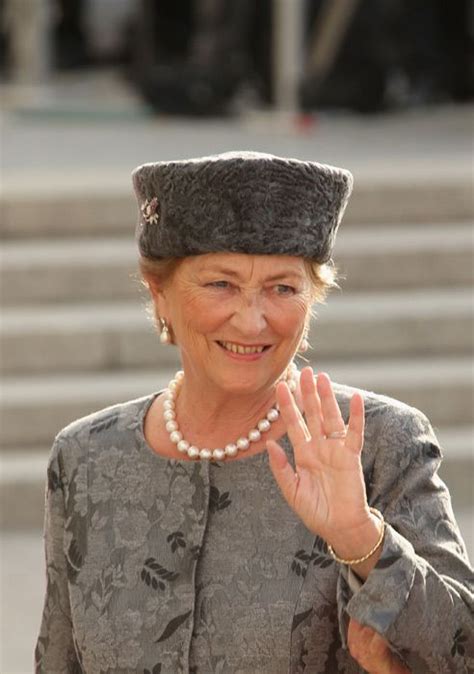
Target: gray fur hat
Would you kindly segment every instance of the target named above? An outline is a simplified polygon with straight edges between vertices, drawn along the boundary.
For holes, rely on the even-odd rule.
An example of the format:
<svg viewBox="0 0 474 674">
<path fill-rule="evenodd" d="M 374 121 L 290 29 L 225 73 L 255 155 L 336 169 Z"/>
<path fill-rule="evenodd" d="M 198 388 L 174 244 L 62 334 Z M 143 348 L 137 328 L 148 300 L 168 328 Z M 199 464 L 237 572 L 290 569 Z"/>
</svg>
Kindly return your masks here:
<svg viewBox="0 0 474 674">
<path fill-rule="evenodd" d="M 139 221 L 135 232 L 141 256 L 157 259 L 215 252 L 231 252 L 253 254 L 280 254 L 306 257 L 322 263 L 330 260 L 337 230 L 352 190 L 353 178 L 349 171 L 328 165 L 256 152 L 241 151 L 191 159 L 150 163 L 138 167 L 131 173 L 139 207 Z"/>
</svg>

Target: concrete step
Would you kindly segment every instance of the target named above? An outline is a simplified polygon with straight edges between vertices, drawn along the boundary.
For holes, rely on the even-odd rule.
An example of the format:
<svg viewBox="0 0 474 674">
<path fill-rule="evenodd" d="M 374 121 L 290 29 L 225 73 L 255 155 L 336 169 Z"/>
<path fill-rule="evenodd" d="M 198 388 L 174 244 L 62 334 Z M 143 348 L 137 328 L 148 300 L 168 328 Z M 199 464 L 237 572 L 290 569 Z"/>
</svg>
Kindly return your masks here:
<svg viewBox="0 0 474 674">
<path fill-rule="evenodd" d="M 122 235 L 128 235 L 137 219 L 137 207 L 133 193 L 130 175 L 131 166 L 118 171 L 108 166 L 99 173 L 89 167 L 85 170 L 71 170 L 68 175 L 58 171 L 40 178 L 37 172 L 30 176 L 24 169 L 19 177 L 13 172 L 5 181 L 0 204 L 3 216 L 0 231 L 2 238 L 30 238 Z M 431 221 L 441 223 L 452 220 L 458 221 L 472 218 L 473 213 L 471 180 L 468 172 L 454 168 L 446 174 L 429 175 L 428 167 L 419 168 L 414 175 L 404 166 L 405 171 L 387 172 L 385 161 L 369 170 L 361 170 L 355 174 L 356 185 L 345 215 L 345 226 L 363 224 L 422 222 Z"/>
<path fill-rule="evenodd" d="M 43 523 L 43 509 L 47 462 L 50 448 L 44 447 L 34 451 L 19 448 L 2 453 L 0 463 L 0 530 L 15 531 L 41 527 Z M 446 427 L 435 430 L 444 455 L 440 474 L 450 489 L 457 508 L 464 508 L 474 505 L 473 495 L 472 472 L 474 461 L 473 447 L 474 437 L 474 426 L 450 428 Z"/>
<path fill-rule="evenodd" d="M 10 375 L 110 370 L 146 367 L 178 367 L 178 349 L 162 346 L 139 301 L 68 305 L 27 305 L 3 310 L 0 331 L 1 373 Z M 468 354 L 472 352 L 474 324 L 474 302 L 471 288 L 441 289 L 370 293 L 357 292 L 333 293 L 326 304 L 317 306 L 317 318 L 313 319 L 310 336 L 313 349 L 307 356 L 309 360 L 360 357 L 368 359 L 386 357 Z"/>
<path fill-rule="evenodd" d="M 28 377 L 5 377 L 1 391 L 0 426 L 0 446 L 5 449 L 19 447 L 35 449 L 50 444 L 58 430 L 74 419 L 107 406 L 156 391 L 165 386 L 171 377 L 172 371 L 157 368 L 154 372 L 149 369 L 126 371 L 107 374 L 80 374 Z M 467 425 L 473 423 L 473 360 L 466 356 L 438 358 L 434 357 L 373 360 L 332 361 L 319 357 L 315 365 L 317 371 L 327 371 L 333 380 L 394 397 L 422 410 L 436 426 L 460 424 Z"/>
<path fill-rule="evenodd" d="M 4 243 L 0 251 L 0 284 L 3 304 L 10 306 L 32 303 L 53 303 L 137 298 L 141 287 L 137 271 L 137 253 L 131 230 L 127 238 L 96 238 L 12 241 Z M 359 290 L 384 291 L 388 289 L 445 287 L 471 284 L 474 279 L 474 240 L 472 224 L 450 222 L 439 228 L 432 224 L 386 225 L 375 227 L 342 227 L 336 244 L 334 257 L 337 266 L 345 278 L 340 284 L 344 290 Z"/>
<path fill-rule="evenodd" d="M 340 284 L 343 290 L 359 290 L 382 291 L 397 289 L 406 289 L 411 292 L 413 288 L 453 287 L 460 285 L 471 285 L 474 280 L 474 231 L 471 222 L 460 223 L 452 222 L 439 229 L 430 223 L 369 227 L 358 230 L 352 229 L 340 230 L 334 249 L 334 261 L 342 276 Z"/>
<path fill-rule="evenodd" d="M 11 242 L 3 244 L 1 251 L 0 287 L 2 288 L 2 303 L 8 307 L 26 303 L 51 302 L 68 302 L 94 300 L 110 300 L 138 298 L 141 286 L 137 273 L 137 256 L 132 235 L 126 239 L 108 238 L 62 240 Z"/>
</svg>

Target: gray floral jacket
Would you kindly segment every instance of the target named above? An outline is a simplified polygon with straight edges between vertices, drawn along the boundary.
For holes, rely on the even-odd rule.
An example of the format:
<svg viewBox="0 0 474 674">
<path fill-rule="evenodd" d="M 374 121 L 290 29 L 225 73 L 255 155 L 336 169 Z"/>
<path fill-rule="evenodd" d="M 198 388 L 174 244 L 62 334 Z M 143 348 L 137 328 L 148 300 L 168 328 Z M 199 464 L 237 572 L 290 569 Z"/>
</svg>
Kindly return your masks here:
<svg viewBox="0 0 474 674">
<path fill-rule="evenodd" d="M 107 673 L 174 674 L 178 672 L 254 674 L 322 674 L 363 672 L 347 651 L 346 634 L 350 616 L 382 633 L 415 674 L 474 671 L 473 603 L 474 578 L 452 509 L 448 491 L 437 474 L 442 452 L 426 415 L 394 399 L 364 391 L 366 418 L 363 464 L 369 502 L 383 512 L 388 523 L 381 557 L 364 584 L 329 556 L 324 541 L 310 532 L 287 505 L 271 473 L 266 452 L 230 463 L 170 460 L 155 453 L 146 443 L 142 426 L 147 409 L 160 392 L 112 406 L 74 422 L 57 434 L 49 460 L 44 533 L 47 586 L 41 626 L 35 652 L 35 671 L 46 674 Z M 346 422 L 352 388 L 334 384 L 335 394 Z M 294 466 L 293 448 L 286 437 L 283 443 L 290 461 Z"/>
</svg>

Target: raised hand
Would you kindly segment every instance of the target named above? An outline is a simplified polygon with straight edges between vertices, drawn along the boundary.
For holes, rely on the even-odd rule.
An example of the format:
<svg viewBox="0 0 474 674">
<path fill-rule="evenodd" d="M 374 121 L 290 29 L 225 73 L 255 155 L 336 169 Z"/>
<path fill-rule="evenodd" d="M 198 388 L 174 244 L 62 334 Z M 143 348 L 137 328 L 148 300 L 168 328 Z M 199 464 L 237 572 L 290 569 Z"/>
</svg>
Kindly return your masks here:
<svg viewBox="0 0 474 674">
<path fill-rule="evenodd" d="M 347 431 L 328 375 L 321 372 L 318 376 L 316 384 L 312 369 L 308 367 L 301 371 L 299 397 L 305 415 L 304 419 L 286 383 L 279 383 L 277 389 L 277 400 L 286 429 L 293 446 L 297 479 L 283 449 L 274 441 L 269 440 L 267 446 L 272 472 L 286 500 L 308 528 L 331 544 L 340 556 L 353 553 L 356 557 L 365 554 L 377 539 L 379 527 L 374 521 L 368 506 L 361 462 L 364 433 L 364 407 L 362 394 L 355 393 L 350 402 L 350 415 Z M 328 437 L 333 432 L 342 432 L 343 437 Z"/>
</svg>

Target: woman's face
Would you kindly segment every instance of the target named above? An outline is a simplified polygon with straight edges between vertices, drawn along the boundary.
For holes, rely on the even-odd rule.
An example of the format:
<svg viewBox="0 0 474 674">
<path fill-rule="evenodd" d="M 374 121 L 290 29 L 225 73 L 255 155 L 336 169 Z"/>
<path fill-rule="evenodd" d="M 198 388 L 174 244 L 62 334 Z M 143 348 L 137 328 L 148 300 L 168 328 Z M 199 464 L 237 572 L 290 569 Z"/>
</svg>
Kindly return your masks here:
<svg viewBox="0 0 474 674">
<path fill-rule="evenodd" d="M 298 348 L 308 319 L 311 305 L 311 287 L 302 258 L 286 256 L 251 255 L 228 253 L 213 253 L 185 258 L 177 268 L 170 283 L 161 290 L 153 289 L 153 295 L 160 317 L 165 318 L 171 327 L 176 342 L 180 349 L 184 368 L 204 385 L 211 382 L 227 392 L 243 393 L 267 388 L 279 378 Z"/>
</svg>

